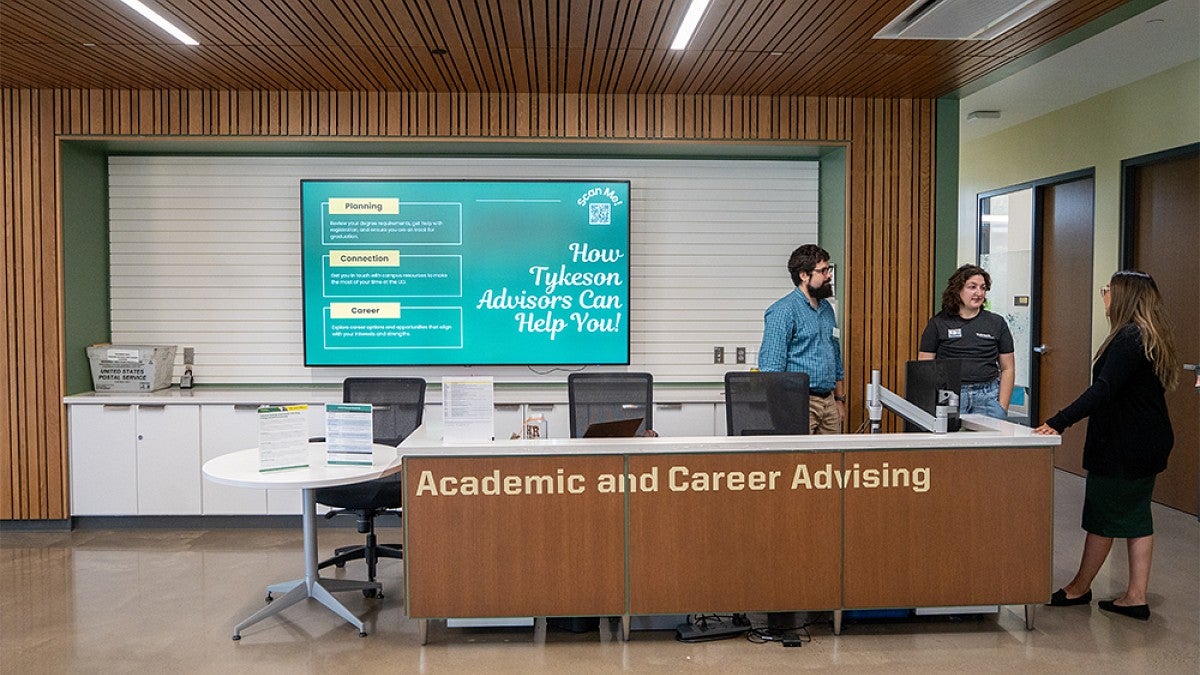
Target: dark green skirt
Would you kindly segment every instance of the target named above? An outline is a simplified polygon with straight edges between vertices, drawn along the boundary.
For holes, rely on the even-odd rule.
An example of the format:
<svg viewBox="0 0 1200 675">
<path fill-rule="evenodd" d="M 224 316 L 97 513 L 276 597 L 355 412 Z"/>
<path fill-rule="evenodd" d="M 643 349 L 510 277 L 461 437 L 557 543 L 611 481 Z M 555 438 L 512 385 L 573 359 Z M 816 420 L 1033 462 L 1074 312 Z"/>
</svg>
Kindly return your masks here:
<svg viewBox="0 0 1200 675">
<path fill-rule="evenodd" d="M 1086 477 L 1085 498 L 1081 525 L 1086 532 L 1105 537 L 1129 539 L 1153 535 L 1153 526 L 1151 508 L 1151 498 L 1155 482 L 1155 476 L 1140 478 L 1122 478 L 1089 472 Z"/>
</svg>

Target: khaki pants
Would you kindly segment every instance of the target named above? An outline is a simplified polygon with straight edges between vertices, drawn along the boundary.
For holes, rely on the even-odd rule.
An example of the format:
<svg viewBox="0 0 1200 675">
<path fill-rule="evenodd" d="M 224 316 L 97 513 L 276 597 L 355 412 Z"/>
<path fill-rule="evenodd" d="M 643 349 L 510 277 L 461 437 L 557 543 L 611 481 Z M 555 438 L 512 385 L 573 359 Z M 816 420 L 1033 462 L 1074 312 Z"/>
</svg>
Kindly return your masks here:
<svg viewBox="0 0 1200 675">
<path fill-rule="evenodd" d="M 842 434 L 842 419 L 836 402 L 832 394 L 822 398 L 810 395 L 809 401 L 810 423 L 810 434 Z"/>
</svg>

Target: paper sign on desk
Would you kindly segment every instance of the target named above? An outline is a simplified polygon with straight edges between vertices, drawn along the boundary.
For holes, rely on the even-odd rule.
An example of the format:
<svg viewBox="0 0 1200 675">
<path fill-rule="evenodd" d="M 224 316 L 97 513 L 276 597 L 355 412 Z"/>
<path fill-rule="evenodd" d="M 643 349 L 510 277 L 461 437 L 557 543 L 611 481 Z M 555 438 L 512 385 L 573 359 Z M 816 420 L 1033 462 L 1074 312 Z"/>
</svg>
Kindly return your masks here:
<svg viewBox="0 0 1200 675">
<path fill-rule="evenodd" d="M 258 408 L 259 430 L 259 470 L 263 472 L 309 466 L 309 455 L 307 425 L 307 405 L 293 405 L 291 406 L 265 406 Z"/>
<path fill-rule="evenodd" d="M 371 465 L 373 460 L 373 417 L 371 404 L 325 404 L 327 463 L 333 465 Z"/>
<path fill-rule="evenodd" d="M 487 441 L 493 439 L 494 431 L 493 377 L 462 377 L 460 378 L 443 378 L 442 384 L 444 441 L 450 443 Z"/>
</svg>

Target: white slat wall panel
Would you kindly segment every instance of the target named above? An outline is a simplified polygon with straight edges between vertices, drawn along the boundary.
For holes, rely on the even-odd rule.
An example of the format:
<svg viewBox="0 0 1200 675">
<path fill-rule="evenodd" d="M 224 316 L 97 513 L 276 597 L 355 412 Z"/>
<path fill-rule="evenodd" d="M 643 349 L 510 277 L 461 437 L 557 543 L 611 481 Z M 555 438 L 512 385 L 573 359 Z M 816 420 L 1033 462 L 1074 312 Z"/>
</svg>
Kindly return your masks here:
<svg viewBox="0 0 1200 675">
<path fill-rule="evenodd" d="M 735 347 L 747 347 L 754 365 L 765 307 L 790 289 L 785 260 L 795 245 L 817 241 L 818 165 L 816 161 L 322 157 L 113 156 L 109 161 L 112 333 L 114 344 L 176 344 L 195 348 L 197 382 L 239 384 L 333 383 L 355 374 L 417 374 L 432 380 L 449 374 L 485 374 L 510 383 L 565 380 L 566 370 L 523 367 L 307 368 L 303 366 L 299 188 L 301 178 L 492 179 L 610 179 L 631 181 L 630 370 L 650 370 L 660 382 L 718 382 L 733 364 Z M 714 345 L 727 349 L 725 366 L 711 363 Z"/>
</svg>

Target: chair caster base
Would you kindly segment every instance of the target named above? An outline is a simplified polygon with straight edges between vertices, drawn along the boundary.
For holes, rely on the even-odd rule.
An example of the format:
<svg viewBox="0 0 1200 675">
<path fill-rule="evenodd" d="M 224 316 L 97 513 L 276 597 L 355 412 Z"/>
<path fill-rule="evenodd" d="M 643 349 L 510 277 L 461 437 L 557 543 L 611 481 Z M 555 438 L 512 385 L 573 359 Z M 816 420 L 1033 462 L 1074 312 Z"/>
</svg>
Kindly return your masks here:
<svg viewBox="0 0 1200 675">
<path fill-rule="evenodd" d="M 232 640 L 237 641 L 239 641 L 241 638 L 242 637 L 238 634 L 236 634 L 232 636 Z"/>
</svg>

